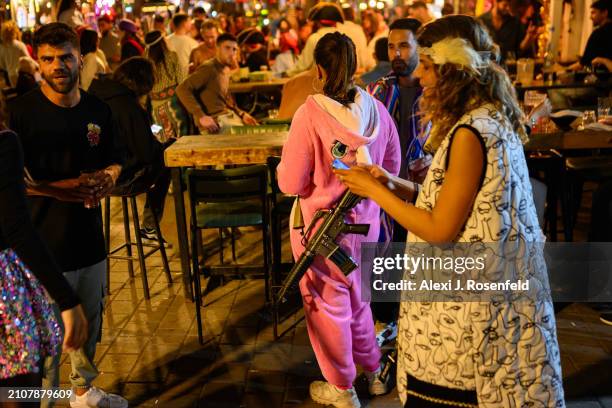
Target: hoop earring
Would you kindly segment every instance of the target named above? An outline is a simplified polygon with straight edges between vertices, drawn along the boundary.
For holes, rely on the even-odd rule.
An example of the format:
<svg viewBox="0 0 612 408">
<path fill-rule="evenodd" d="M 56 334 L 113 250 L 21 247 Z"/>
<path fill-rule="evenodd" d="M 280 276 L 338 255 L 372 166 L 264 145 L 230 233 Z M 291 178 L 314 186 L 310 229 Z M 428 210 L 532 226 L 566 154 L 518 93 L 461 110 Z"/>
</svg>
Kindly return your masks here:
<svg viewBox="0 0 612 408">
<path fill-rule="evenodd" d="M 312 84 L 312 88 L 315 92 L 316 93 L 322 93 L 323 91 L 323 86 L 322 81 L 317 78 L 318 77 L 313 77 Z"/>
</svg>

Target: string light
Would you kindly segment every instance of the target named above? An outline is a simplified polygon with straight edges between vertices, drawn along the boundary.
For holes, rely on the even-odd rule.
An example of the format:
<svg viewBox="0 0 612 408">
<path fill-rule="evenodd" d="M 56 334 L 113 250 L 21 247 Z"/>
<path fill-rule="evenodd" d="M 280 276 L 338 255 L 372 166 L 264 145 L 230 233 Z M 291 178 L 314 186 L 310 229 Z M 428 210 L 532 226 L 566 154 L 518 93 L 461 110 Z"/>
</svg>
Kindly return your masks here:
<svg viewBox="0 0 612 408">
<path fill-rule="evenodd" d="M 111 15 L 111 11 L 114 4 L 114 0 L 96 0 L 94 8 L 96 15 Z"/>
</svg>

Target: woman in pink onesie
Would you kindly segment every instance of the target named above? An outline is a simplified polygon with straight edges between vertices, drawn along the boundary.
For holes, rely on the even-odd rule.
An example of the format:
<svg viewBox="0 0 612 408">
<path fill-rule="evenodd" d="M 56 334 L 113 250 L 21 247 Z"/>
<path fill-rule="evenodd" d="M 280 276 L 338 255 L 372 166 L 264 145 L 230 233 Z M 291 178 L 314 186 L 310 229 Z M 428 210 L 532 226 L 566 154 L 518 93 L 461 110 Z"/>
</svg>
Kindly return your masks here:
<svg viewBox="0 0 612 408">
<path fill-rule="evenodd" d="M 319 79 L 324 85 L 322 94 L 310 96 L 295 114 L 278 170 L 278 179 L 281 190 L 288 194 L 299 195 L 304 224 L 308 227 L 316 210 L 334 207 L 346 188 L 332 172 L 332 162 L 336 157 L 348 166 L 357 165 L 358 158 L 365 157 L 394 174 L 398 174 L 400 163 L 399 138 L 393 121 L 383 105 L 361 89 L 353 85 L 352 80 L 356 67 L 355 46 L 348 36 L 335 32 L 325 35 L 316 45 L 315 56 Z M 359 267 L 346 277 L 329 259 L 318 256 L 300 283 L 310 341 L 326 381 L 315 381 L 310 386 L 310 394 L 314 401 L 337 407 L 361 407 L 352 384 L 356 376 L 356 363 L 364 369 L 370 384 L 370 393 L 377 395 L 386 392 L 385 385 L 377 379 L 381 355 L 375 339 L 375 331 L 369 303 L 361 301 L 361 279 Z M 371 224 L 368 236 L 351 234 L 342 236 L 339 244 L 359 265 L 361 242 L 377 242 L 379 231 L 379 207 L 373 200 L 363 200 L 348 215 L 346 222 Z M 290 234 L 293 254 L 297 259 L 304 250 L 300 229 L 291 229 Z"/>
</svg>

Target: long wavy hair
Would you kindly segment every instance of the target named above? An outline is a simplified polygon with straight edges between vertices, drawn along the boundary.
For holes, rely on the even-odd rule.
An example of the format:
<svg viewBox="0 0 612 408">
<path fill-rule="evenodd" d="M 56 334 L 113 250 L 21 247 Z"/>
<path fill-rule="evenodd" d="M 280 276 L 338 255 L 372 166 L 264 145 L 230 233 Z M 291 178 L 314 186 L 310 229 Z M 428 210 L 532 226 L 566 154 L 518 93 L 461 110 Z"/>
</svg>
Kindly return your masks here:
<svg viewBox="0 0 612 408">
<path fill-rule="evenodd" d="M 168 71 L 168 67 L 166 62 L 169 51 L 168 47 L 165 41 L 162 37 L 162 33 L 156 30 L 150 32 L 146 34 L 145 39 L 145 45 L 146 47 L 144 56 L 153 62 L 155 67 L 159 70 L 159 66 L 162 65 L 165 71 Z"/>
<path fill-rule="evenodd" d="M 495 45 L 485 28 L 472 17 L 464 15 L 449 15 L 441 18 L 423 26 L 418 33 L 418 44 L 422 47 L 430 47 L 435 43 L 446 38 L 462 38 L 469 42 L 476 52 L 489 52 L 490 59 L 484 66 L 477 69 L 464 69 L 460 66 L 450 63 L 434 66 L 437 78 L 436 86 L 426 89 L 421 98 L 420 107 L 425 123 L 431 121 L 432 127 L 427 147 L 430 152 L 434 152 L 451 129 L 464 114 L 486 103 L 492 103 L 506 119 L 514 131 L 518 133 L 523 143 L 528 140 L 523 123 L 524 115 L 519 106 L 515 91 L 507 74 L 499 65 L 499 47 Z"/>
</svg>

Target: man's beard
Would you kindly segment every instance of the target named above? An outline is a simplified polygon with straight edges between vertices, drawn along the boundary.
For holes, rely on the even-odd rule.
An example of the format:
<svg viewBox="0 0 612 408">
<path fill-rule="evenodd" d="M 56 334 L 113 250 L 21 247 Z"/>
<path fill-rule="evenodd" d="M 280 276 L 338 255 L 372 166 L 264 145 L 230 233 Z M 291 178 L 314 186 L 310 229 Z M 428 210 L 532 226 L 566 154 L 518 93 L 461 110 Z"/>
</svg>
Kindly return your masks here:
<svg viewBox="0 0 612 408">
<path fill-rule="evenodd" d="M 78 81 L 78 72 L 71 72 L 67 70 L 55 70 L 51 75 L 47 75 L 43 74 L 42 76 L 45 81 L 55 92 L 63 94 L 67 94 L 74 89 Z M 67 81 L 59 83 L 54 80 L 59 78 L 57 77 L 66 77 Z"/>
<path fill-rule="evenodd" d="M 418 64 L 418 59 L 414 53 L 407 62 L 400 58 L 395 58 L 391 63 L 393 72 L 398 76 L 405 77 L 412 75 L 416 68 Z"/>
</svg>

